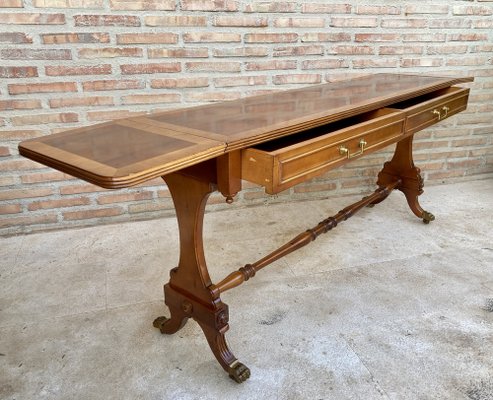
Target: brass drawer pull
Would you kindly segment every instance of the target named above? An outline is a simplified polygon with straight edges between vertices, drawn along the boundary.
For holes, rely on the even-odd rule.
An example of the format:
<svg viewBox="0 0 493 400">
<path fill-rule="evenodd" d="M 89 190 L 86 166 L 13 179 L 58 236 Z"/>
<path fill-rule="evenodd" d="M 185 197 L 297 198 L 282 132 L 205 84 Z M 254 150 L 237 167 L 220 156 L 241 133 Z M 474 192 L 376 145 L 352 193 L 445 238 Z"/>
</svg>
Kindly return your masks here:
<svg viewBox="0 0 493 400">
<path fill-rule="evenodd" d="M 441 111 L 434 109 L 432 112 L 433 115 L 437 115 L 439 121 L 442 119 L 446 118 L 450 109 L 448 106 L 443 106 L 441 110 Z M 442 110 L 444 113 L 443 117 L 442 115 Z"/>
<path fill-rule="evenodd" d="M 356 153 L 350 154 L 348 147 L 344 146 L 340 146 L 339 151 L 341 155 L 346 155 L 348 160 L 349 159 L 358 156 L 364 153 L 365 147 L 367 144 L 367 142 L 363 139 L 361 139 L 359 143 L 360 151 L 359 151 Z"/>
</svg>

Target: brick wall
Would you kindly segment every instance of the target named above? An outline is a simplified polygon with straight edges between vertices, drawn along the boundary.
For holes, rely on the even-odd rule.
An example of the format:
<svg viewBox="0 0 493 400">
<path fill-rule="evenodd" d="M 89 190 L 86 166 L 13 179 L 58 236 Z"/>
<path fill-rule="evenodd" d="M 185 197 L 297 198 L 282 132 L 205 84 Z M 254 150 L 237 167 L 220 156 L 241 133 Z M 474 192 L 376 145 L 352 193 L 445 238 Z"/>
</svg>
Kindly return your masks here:
<svg viewBox="0 0 493 400">
<path fill-rule="evenodd" d="M 493 1 L 413 1 L 399 2 L 383 0 L 375 2 L 290 1 L 286 2 L 217 0 L 0 0 L 0 234 L 6 234 L 171 215 L 173 210 L 169 194 L 158 179 L 134 188 L 115 191 L 103 190 L 20 157 L 17 151 L 18 141 L 74 127 L 147 112 L 237 98 L 264 92 L 333 81 L 350 76 L 379 72 L 466 75 L 476 76 L 468 111 L 418 134 L 415 158 L 429 184 L 445 181 L 490 177 L 493 171 Z M 227 206 L 219 196 L 213 196 L 211 209 L 354 193 L 373 188 L 376 174 L 390 151 L 377 153 L 277 196 L 267 198 L 262 189 L 249 184 L 232 206 Z"/>
</svg>

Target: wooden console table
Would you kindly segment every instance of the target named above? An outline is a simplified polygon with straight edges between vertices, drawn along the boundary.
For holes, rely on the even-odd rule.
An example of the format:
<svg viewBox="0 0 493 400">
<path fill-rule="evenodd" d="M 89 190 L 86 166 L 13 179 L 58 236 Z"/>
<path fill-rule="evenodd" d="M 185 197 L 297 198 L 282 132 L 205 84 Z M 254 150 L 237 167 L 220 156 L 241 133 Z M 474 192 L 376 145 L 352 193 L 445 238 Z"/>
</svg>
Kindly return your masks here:
<svg viewBox="0 0 493 400">
<path fill-rule="evenodd" d="M 178 221 L 180 240 L 180 257 L 178 266 L 171 270 L 169 282 L 164 285 L 165 303 L 169 307 L 170 317 L 158 317 L 153 325 L 165 334 L 175 333 L 192 317 L 200 325 L 217 360 L 235 381 L 242 382 L 250 376 L 250 370 L 235 358 L 225 340 L 229 317 L 228 306 L 221 301 L 221 294 L 251 278 L 265 266 L 314 240 L 317 236 L 330 230 L 362 208 L 379 203 L 394 189 L 402 190 L 413 213 L 427 223 L 434 219 L 432 214 L 422 209 L 417 198 L 423 192 L 423 181 L 412 157 L 413 134 L 465 109 L 467 105 L 469 89 L 452 86 L 459 83 L 470 82 L 473 78 L 450 78 L 387 74 L 377 74 L 342 82 L 313 86 L 214 104 L 113 121 L 22 142 L 19 146 L 21 155 L 105 188 L 124 188 L 162 176 L 172 195 Z M 230 203 L 241 188 L 242 179 L 262 185 L 269 194 L 277 193 L 393 143 L 397 143 L 393 158 L 383 166 L 377 181 L 378 189 L 372 194 L 329 217 L 260 260 L 246 265 L 213 285 L 210 279 L 203 251 L 202 229 L 205 206 L 209 195 L 218 189 Z"/>
</svg>

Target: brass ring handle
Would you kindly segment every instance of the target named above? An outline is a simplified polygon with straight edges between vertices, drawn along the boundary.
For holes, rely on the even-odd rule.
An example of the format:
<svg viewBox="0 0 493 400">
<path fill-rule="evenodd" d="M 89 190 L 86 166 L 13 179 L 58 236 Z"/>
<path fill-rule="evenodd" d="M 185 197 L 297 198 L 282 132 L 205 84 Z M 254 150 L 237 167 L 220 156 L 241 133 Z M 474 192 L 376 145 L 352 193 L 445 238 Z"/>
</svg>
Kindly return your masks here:
<svg viewBox="0 0 493 400">
<path fill-rule="evenodd" d="M 450 109 L 448 106 L 443 106 L 442 109 L 443 110 L 445 114 L 443 118 L 446 118 Z"/>
<path fill-rule="evenodd" d="M 341 155 L 346 155 L 347 159 L 351 159 L 352 158 L 360 155 L 363 154 L 364 151 L 367 144 L 367 142 L 363 139 L 361 139 L 359 143 L 360 150 L 356 153 L 350 154 L 348 147 L 344 146 L 340 146 L 339 151 Z"/>
</svg>

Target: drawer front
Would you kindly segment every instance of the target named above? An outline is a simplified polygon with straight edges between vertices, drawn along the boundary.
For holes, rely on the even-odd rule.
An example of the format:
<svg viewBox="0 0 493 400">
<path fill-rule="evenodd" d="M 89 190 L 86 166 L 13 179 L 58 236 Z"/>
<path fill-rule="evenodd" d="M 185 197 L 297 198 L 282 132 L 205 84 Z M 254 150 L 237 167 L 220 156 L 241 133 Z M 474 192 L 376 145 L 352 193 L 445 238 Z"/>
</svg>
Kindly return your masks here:
<svg viewBox="0 0 493 400">
<path fill-rule="evenodd" d="M 374 151 L 400 139 L 404 132 L 405 114 L 399 110 L 383 109 L 375 113 L 375 118 L 335 131 L 327 133 L 315 138 L 288 146 L 269 151 L 253 148 L 242 151 L 242 172 L 243 178 L 264 186 L 267 193 L 274 194 L 287 189 L 294 185 L 322 174 L 327 171 L 365 153 Z"/>
<path fill-rule="evenodd" d="M 469 89 L 452 87 L 447 90 L 447 93 L 435 99 L 404 109 L 407 115 L 405 129 L 407 133 L 413 133 L 423 129 L 455 114 L 466 109 L 468 100 Z"/>
</svg>

